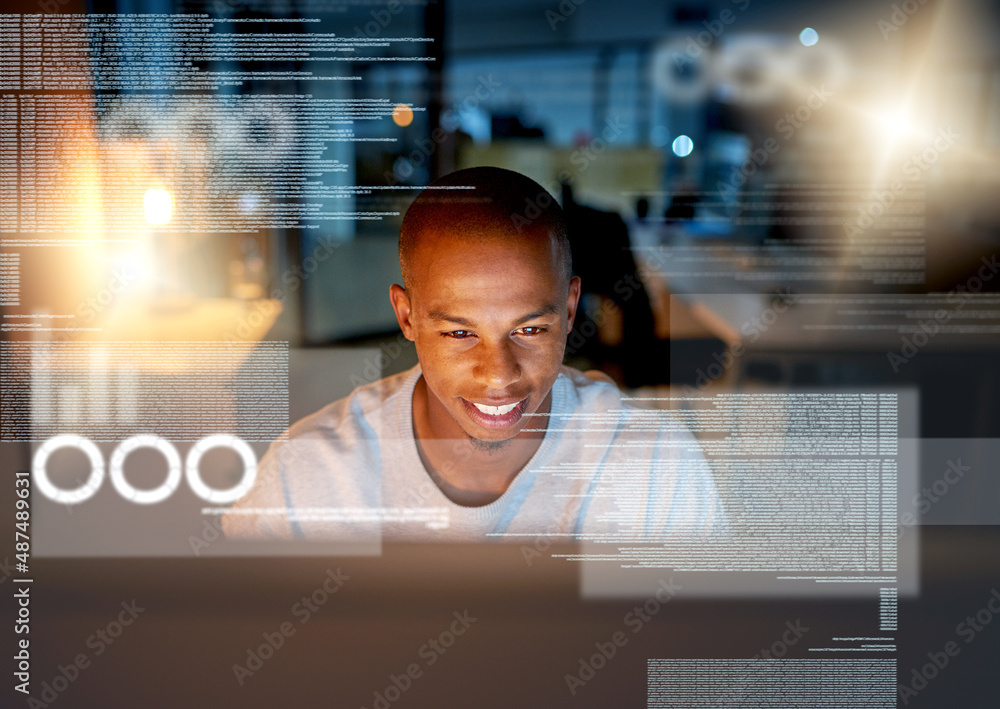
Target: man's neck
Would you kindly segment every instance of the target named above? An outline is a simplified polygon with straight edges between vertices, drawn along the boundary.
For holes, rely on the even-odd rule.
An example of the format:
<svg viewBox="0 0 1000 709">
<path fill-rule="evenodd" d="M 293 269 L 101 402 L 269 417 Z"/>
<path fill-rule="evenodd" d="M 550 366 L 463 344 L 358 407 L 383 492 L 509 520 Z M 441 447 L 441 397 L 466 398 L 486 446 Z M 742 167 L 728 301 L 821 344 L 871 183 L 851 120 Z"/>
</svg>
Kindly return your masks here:
<svg viewBox="0 0 1000 709">
<path fill-rule="evenodd" d="M 470 439 L 459 427 L 443 432 L 436 430 L 429 408 L 430 393 L 422 376 L 415 386 L 412 403 L 414 433 L 421 461 L 433 481 L 451 501 L 464 506 L 481 506 L 491 503 L 500 497 L 538 449 L 544 437 L 544 432 L 522 433 L 499 446 L 489 445 Z M 551 404 L 551 391 L 537 413 L 548 414 Z M 548 416 L 541 416 L 542 422 L 547 423 Z"/>
</svg>

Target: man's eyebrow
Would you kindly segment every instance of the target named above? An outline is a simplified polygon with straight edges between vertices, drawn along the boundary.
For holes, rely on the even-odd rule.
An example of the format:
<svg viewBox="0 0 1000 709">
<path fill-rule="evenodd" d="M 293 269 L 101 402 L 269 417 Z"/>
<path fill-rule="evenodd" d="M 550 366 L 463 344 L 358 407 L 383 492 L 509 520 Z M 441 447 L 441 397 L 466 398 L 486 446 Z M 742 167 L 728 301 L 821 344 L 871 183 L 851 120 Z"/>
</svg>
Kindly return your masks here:
<svg viewBox="0 0 1000 709">
<path fill-rule="evenodd" d="M 551 315 L 558 314 L 558 310 L 555 305 L 549 304 L 517 320 L 515 324 L 519 325 L 539 317 L 546 315 Z"/>
<path fill-rule="evenodd" d="M 474 327 L 473 323 L 467 319 L 438 310 L 433 310 L 428 313 L 428 317 L 433 320 L 452 322 L 467 327 Z M 514 324 L 519 325 L 545 315 L 557 314 L 558 310 L 555 305 L 549 304 L 520 318 Z"/>
<path fill-rule="evenodd" d="M 442 311 L 437 310 L 433 310 L 428 313 L 428 317 L 433 320 L 453 322 L 454 323 L 468 327 L 472 327 L 471 321 L 457 316 L 448 314 Z"/>
</svg>

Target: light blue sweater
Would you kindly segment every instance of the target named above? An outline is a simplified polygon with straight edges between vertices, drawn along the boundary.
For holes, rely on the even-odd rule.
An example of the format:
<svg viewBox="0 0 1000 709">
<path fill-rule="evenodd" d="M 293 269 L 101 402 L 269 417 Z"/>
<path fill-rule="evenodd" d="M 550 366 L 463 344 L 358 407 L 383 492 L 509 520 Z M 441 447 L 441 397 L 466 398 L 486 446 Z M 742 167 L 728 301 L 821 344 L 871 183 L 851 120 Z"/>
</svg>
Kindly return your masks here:
<svg viewBox="0 0 1000 709">
<path fill-rule="evenodd" d="M 541 535 L 554 538 L 646 541 L 724 531 L 725 517 L 708 465 L 692 436 L 671 412 L 626 408 L 615 385 L 593 379 L 577 370 L 563 366 L 553 388 L 548 425 L 542 444 L 499 499 L 485 506 L 469 507 L 453 503 L 437 487 L 420 460 L 413 434 L 412 395 L 421 372 L 419 367 L 365 386 L 294 424 L 283 438 L 274 442 L 262 460 L 254 487 L 221 520 L 227 537 L 373 540 L 383 538 L 452 541 L 495 539 L 522 540 Z"/>
</svg>

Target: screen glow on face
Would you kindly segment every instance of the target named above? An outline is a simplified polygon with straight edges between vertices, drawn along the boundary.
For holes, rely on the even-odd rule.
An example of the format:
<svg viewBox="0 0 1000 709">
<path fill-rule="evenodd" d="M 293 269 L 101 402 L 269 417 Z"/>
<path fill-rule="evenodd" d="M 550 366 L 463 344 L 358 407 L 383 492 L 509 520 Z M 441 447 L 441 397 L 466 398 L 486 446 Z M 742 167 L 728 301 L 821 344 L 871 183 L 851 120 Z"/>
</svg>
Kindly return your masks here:
<svg viewBox="0 0 1000 709">
<path fill-rule="evenodd" d="M 580 286 L 577 279 L 568 284 L 559 269 L 558 251 L 549 239 L 466 240 L 441 238 L 422 244 L 410 267 L 415 275 L 407 321 L 408 336 L 414 340 L 428 392 L 428 417 L 438 437 L 468 437 L 485 442 L 512 439 L 525 428 L 545 428 L 544 423 L 530 419 L 544 404 L 559 372 Z"/>
</svg>

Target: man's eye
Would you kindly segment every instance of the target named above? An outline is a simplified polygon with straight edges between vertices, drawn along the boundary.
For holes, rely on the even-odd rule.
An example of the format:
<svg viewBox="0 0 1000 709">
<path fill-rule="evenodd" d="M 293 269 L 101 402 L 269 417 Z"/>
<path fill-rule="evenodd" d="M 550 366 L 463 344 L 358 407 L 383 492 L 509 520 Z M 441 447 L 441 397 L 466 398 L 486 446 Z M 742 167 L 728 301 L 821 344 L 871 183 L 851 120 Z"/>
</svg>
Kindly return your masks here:
<svg viewBox="0 0 1000 709">
<path fill-rule="evenodd" d="M 444 333 L 445 336 L 450 337 L 456 339 L 464 339 L 472 335 L 471 331 L 461 330 L 457 330 Z"/>
<path fill-rule="evenodd" d="M 544 332 L 544 328 L 537 326 L 529 326 L 527 327 L 521 328 L 521 332 L 523 335 L 532 336 L 540 334 Z"/>
</svg>

